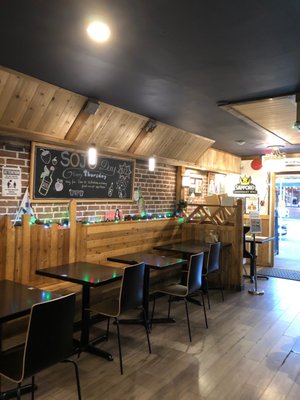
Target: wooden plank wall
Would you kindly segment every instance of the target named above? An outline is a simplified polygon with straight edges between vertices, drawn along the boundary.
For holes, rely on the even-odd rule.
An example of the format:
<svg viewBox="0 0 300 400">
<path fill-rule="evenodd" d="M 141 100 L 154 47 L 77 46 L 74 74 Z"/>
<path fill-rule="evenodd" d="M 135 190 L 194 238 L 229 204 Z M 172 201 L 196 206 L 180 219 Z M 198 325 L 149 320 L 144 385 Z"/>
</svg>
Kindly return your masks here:
<svg viewBox="0 0 300 400">
<path fill-rule="evenodd" d="M 183 226 L 183 230 L 182 234 L 184 240 L 195 239 L 204 242 L 210 231 L 216 232 L 219 240 L 225 243 L 230 243 L 231 246 L 224 248 L 222 251 L 221 261 L 223 270 L 223 278 L 225 286 L 241 290 L 244 287 L 242 257 L 243 252 L 242 211 L 242 204 L 239 199 L 236 207 L 235 218 L 229 225 L 225 224 L 221 225 L 206 223 L 185 223 Z"/>
<path fill-rule="evenodd" d="M 78 259 L 84 259 L 90 262 L 101 263 L 106 262 L 107 257 L 122 254 L 127 254 L 140 251 L 149 251 L 155 246 L 174 241 L 181 241 L 181 225 L 177 219 L 170 219 L 168 220 L 132 221 L 117 223 L 104 223 L 89 225 L 81 225 L 81 233 L 77 235 L 78 240 L 77 245 L 78 250 L 77 255 Z"/>
<path fill-rule="evenodd" d="M 271 242 L 257 245 L 257 265 L 260 266 L 273 266 L 272 252 L 274 251 L 274 243 L 272 240 Z M 262 231 L 263 232 L 258 235 L 265 236 L 270 236 L 269 221 L 269 216 L 267 215 L 264 215 L 260 216 L 262 227 Z M 250 225 L 249 215 L 245 215 L 244 220 L 245 225 Z M 250 246 L 251 245 L 247 245 L 249 250 Z"/>
<path fill-rule="evenodd" d="M 41 287 L 68 286 L 68 284 L 36 275 L 34 270 L 51 266 L 59 265 L 77 260 L 84 260 L 92 262 L 109 264 L 106 260 L 108 256 L 133 252 L 151 250 L 154 246 L 172 241 L 181 240 L 181 224 L 175 219 L 143 221 L 131 221 L 119 223 L 103 223 L 91 225 L 73 224 L 71 228 L 62 228 L 55 224 L 50 228 L 46 228 L 42 225 L 30 225 L 30 216 L 25 215 L 22 222 L 22 226 L 13 226 L 8 216 L 6 216 L 0 220 L 0 279 L 8 279 Z M 76 241 L 73 234 L 74 230 L 76 234 Z"/>
<path fill-rule="evenodd" d="M 1 248 L 0 267 L 0 278 L 5 278 L 45 288 L 46 287 L 59 288 L 67 284 L 35 275 L 36 269 L 67 263 L 73 260 L 85 260 L 91 262 L 109 264 L 106 257 L 127 253 L 152 250 L 154 246 L 191 238 L 204 240 L 208 230 L 212 229 L 218 232 L 220 240 L 232 243 L 231 247 L 223 253 L 223 262 L 225 270 L 225 284 L 240 289 L 242 285 L 242 223 L 233 226 L 190 223 L 181 224 L 179 219 L 173 219 L 142 221 L 129 221 L 117 223 L 112 222 L 86 225 L 77 222 L 73 228 L 62 228 L 55 224 L 48 229 L 41 225 L 29 225 L 29 216 L 23 216 L 23 226 L 13 227 L 11 223 L 6 217 L 0 221 L 0 230 L 1 234 L 0 243 Z M 74 246 L 74 240 L 72 232 L 75 228 L 76 234 L 76 246 Z M 70 252 L 70 247 L 76 248 Z"/>
</svg>

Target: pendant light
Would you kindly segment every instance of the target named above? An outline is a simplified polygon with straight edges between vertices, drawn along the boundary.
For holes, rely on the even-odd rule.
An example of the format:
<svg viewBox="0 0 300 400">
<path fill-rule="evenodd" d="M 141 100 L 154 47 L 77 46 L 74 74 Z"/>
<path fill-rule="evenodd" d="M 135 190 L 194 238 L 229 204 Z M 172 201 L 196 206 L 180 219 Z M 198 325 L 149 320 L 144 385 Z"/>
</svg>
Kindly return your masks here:
<svg viewBox="0 0 300 400">
<path fill-rule="evenodd" d="M 91 144 L 90 148 L 88 150 L 88 164 L 90 168 L 95 168 L 97 164 L 97 152 L 95 144 Z"/>
<path fill-rule="evenodd" d="M 154 157 L 150 157 L 148 161 L 148 170 L 152 172 L 155 170 L 156 161 Z"/>
</svg>

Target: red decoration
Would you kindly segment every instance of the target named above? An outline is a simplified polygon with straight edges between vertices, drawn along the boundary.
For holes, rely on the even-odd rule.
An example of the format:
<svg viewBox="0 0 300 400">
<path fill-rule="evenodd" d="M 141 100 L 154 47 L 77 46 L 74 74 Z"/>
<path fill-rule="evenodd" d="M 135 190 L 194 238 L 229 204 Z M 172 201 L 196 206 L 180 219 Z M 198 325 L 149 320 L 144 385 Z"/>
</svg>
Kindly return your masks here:
<svg viewBox="0 0 300 400">
<path fill-rule="evenodd" d="M 262 167 L 262 163 L 260 159 L 254 159 L 251 163 L 251 168 L 254 170 L 260 170 Z"/>
</svg>

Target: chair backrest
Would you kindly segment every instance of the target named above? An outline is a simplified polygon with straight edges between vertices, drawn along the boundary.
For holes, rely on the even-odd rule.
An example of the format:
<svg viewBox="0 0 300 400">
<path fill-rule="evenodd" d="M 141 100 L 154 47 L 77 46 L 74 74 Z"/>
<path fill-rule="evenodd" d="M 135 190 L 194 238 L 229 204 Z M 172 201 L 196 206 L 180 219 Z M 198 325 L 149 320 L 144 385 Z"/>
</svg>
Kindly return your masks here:
<svg viewBox="0 0 300 400">
<path fill-rule="evenodd" d="M 189 266 L 187 280 L 187 288 L 188 294 L 192 293 L 201 288 L 202 282 L 202 274 L 204 258 L 204 253 L 202 252 L 190 256 Z"/>
<path fill-rule="evenodd" d="M 145 263 L 138 263 L 140 264 L 130 265 L 125 267 L 122 280 L 120 292 L 119 303 L 119 313 L 123 312 L 130 309 L 133 309 L 142 305 L 143 301 L 144 289 L 144 283 Z"/>
<path fill-rule="evenodd" d="M 205 273 L 208 273 L 216 271 L 220 268 L 220 256 L 221 246 L 221 242 L 217 242 L 210 245 L 210 248 L 208 256 L 207 265 L 207 272 Z"/>
<path fill-rule="evenodd" d="M 56 299 L 32 305 L 25 344 L 23 363 L 23 379 L 34 375 L 38 372 L 51 366 L 65 359 L 71 355 L 73 351 L 73 330 L 75 306 L 75 294 L 70 294 Z"/>
</svg>

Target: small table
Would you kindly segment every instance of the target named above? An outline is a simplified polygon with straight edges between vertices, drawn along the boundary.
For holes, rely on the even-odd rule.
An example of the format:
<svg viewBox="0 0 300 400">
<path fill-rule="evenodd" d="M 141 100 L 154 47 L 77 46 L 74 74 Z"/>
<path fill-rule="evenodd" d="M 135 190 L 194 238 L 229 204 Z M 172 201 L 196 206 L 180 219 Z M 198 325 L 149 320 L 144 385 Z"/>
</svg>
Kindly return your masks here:
<svg viewBox="0 0 300 400">
<path fill-rule="evenodd" d="M 31 310 L 31 306 L 37 303 L 45 302 L 52 299 L 60 297 L 59 295 L 46 291 L 24 285 L 13 281 L 5 280 L 0 280 L 0 291 L 1 295 L 0 308 L 0 352 L 2 348 L 2 324 L 12 320 L 29 314 Z M 8 399 L 16 397 L 16 389 L 15 389 L 4 392 L 0 392 L 0 399 Z M 22 386 L 21 391 L 23 393 L 31 392 L 32 386 L 30 384 Z"/>
<path fill-rule="evenodd" d="M 273 236 L 264 236 L 254 235 L 254 237 L 249 235 L 245 235 L 245 241 L 246 243 L 250 243 L 250 252 L 249 252 L 251 256 L 250 259 L 250 279 L 252 283 L 253 281 L 255 286 L 254 289 L 249 289 L 249 293 L 254 294 L 264 294 L 264 292 L 262 291 L 258 291 L 257 288 L 257 278 L 268 279 L 270 279 L 266 276 L 261 275 L 257 275 L 256 270 L 256 257 L 257 259 L 256 250 L 256 245 L 270 242 L 276 238 Z"/>
<path fill-rule="evenodd" d="M 144 289 L 143 304 L 147 320 L 149 320 L 149 296 L 150 274 L 150 269 L 161 270 L 168 268 L 173 267 L 187 263 L 187 261 L 180 258 L 162 256 L 160 255 L 148 253 L 131 253 L 112 257 L 108 257 L 107 260 L 117 262 L 128 264 L 134 264 L 142 262 L 145 263 Z M 161 318 L 150 321 L 153 323 L 164 323 L 175 322 L 174 319 L 168 318 Z M 138 320 L 123 320 L 123 323 L 136 323 Z"/>
<path fill-rule="evenodd" d="M 86 311 L 90 305 L 90 288 L 95 287 L 99 287 L 121 279 L 123 274 L 122 268 L 114 268 L 97 264 L 86 262 L 76 262 L 67 264 L 36 270 L 36 274 L 71 282 L 82 285 L 82 308 L 81 312 L 82 316 L 81 333 L 80 345 L 83 350 L 110 360 L 114 360 L 111 354 L 100 349 L 89 343 L 89 335 L 90 315 L 88 311 Z M 104 336 L 103 340 L 107 339 Z M 98 343 L 101 340 L 97 340 Z"/>
<path fill-rule="evenodd" d="M 176 243 L 171 243 L 159 246 L 154 247 L 155 250 L 163 250 L 181 253 L 187 257 L 188 258 L 192 255 L 194 254 L 201 253 L 201 252 L 208 253 L 210 248 L 210 245 L 196 240 L 186 240 L 188 241 L 183 241 Z"/>
</svg>

